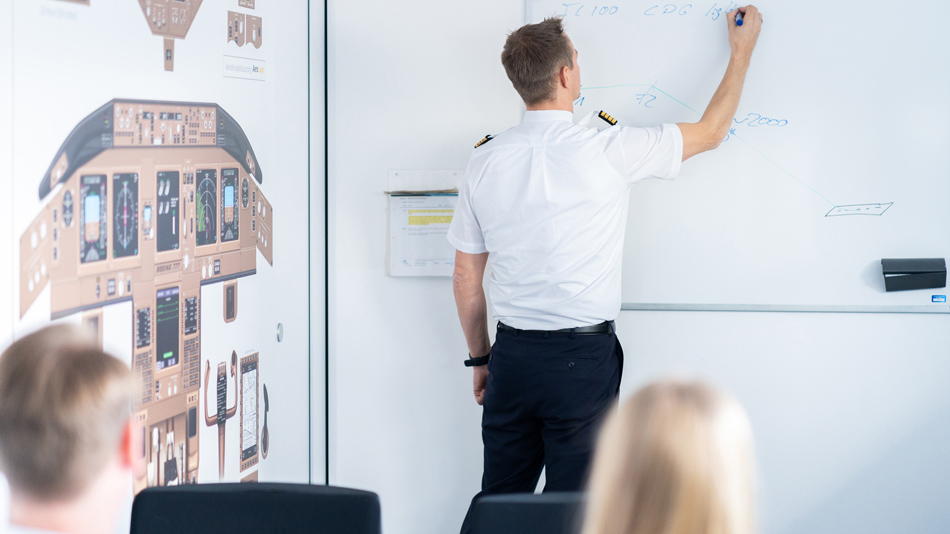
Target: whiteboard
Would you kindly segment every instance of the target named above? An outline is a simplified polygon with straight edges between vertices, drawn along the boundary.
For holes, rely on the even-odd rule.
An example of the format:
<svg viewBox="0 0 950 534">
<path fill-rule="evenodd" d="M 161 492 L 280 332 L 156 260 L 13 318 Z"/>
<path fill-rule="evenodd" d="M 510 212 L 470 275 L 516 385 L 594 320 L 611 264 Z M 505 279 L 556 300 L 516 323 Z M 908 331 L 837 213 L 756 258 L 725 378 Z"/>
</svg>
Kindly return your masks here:
<svg viewBox="0 0 950 534">
<path fill-rule="evenodd" d="M 879 260 L 892 257 L 947 257 L 950 247 L 950 69 L 950 35 L 945 30 L 950 3 L 923 1 L 901 22 L 891 10 L 852 0 L 839 2 L 827 14 L 812 4 L 766 1 L 756 3 L 766 18 L 731 131 L 718 150 L 687 160 L 675 182 L 648 180 L 633 186 L 624 257 L 623 302 L 649 304 L 713 304 L 767 306 L 932 306 L 932 295 L 946 293 L 945 289 L 885 293 Z M 616 0 L 608 5 L 554 0 L 526 0 L 526 19 L 531 22 L 560 14 L 579 54 L 582 79 L 581 97 L 574 103 L 577 118 L 602 108 L 629 127 L 698 120 L 721 79 L 729 57 L 725 13 L 737 4 L 719 1 L 664 3 Z"/>
</svg>

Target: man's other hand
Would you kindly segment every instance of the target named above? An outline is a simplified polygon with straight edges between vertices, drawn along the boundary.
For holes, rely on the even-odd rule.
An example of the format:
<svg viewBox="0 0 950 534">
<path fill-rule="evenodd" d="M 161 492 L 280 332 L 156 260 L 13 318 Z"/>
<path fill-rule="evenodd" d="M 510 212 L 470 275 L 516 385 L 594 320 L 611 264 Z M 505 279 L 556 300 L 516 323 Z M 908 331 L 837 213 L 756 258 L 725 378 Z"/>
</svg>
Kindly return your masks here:
<svg viewBox="0 0 950 534">
<path fill-rule="evenodd" d="M 729 13 L 727 17 L 728 23 L 728 27 L 729 41 L 732 53 L 735 56 L 746 58 L 750 58 L 757 41 L 762 25 L 762 16 L 758 9 L 752 5 L 741 7 Z M 736 16 L 741 11 L 743 18 L 743 26 L 736 26 Z"/>
<path fill-rule="evenodd" d="M 483 405 L 486 389 L 487 380 L 489 375 L 488 367 L 487 364 L 485 365 L 473 367 L 473 390 L 476 401 L 479 405 Z"/>
</svg>

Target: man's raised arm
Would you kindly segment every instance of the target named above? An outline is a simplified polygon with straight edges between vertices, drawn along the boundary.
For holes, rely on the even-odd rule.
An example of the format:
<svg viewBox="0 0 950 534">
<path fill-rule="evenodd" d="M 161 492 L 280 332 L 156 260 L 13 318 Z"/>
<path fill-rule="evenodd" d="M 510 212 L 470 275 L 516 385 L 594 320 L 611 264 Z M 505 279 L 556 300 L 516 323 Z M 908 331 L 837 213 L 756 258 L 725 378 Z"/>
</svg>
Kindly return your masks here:
<svg viewBox="0 0 950 534">
<path fill-rule="evenodd" d="M 698 123 L 678 123 L 683 136 L 683 161 L 697 154 L 717 148 L 726 136 L 736 113 L 752 53 L 759 35 L 762 23 L 761 15 L 756 7 L 750 5 L 730 12 L 727 16 L 728 33 L 731 50 L 731 57 L 723 79 Z M 736 14 L 742 12 L 744 25 L 736 26 Z"/>
</svg>

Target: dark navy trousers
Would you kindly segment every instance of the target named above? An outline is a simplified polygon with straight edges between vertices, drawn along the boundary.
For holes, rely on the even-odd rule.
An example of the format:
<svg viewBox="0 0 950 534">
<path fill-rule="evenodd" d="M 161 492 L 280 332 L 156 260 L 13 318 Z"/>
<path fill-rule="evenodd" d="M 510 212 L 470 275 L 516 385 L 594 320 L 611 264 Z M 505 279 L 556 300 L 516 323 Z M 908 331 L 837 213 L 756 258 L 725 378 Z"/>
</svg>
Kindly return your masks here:
<svg viewBox="0 0 950 534">
<path fill-rule="evenodd" d="M 623 363 L 622 348 L 615 334 L 581 334 L 535 331 L 512 331 L 498 329 L 488 365 L 489 374 L 483 408 L 482 433 L 484 448 L 484 467 L 481 491 L 472 502 L 485 495 L 501 493 L 533 492 L 544 466 L 546 482 L 544 491 L 581 491 L 587 476 L 600 423 L 618 395 Z M 462 534 L 467 534 L 471 527 L 471 507 L 462 527 Z"/>
</svg>

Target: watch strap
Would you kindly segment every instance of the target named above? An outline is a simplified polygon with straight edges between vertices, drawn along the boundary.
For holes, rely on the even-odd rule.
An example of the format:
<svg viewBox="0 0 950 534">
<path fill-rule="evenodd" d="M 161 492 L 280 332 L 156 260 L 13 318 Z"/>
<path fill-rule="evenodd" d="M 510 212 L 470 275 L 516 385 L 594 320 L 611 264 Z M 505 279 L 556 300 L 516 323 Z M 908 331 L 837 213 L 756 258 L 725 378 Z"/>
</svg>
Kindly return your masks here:
<svg viewBox="0 0 950 534">
<path fill-rule="evenodd" d="M 469 354 L 470 358 L 464 361 L 464 365 L 467 367 L 471 367 L 487 365 L 490 359 L 490 353 L 480 357 L 473 357 Z"/>
</svg>

